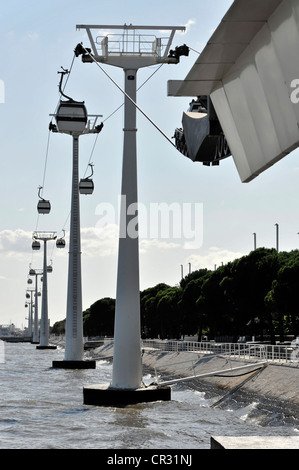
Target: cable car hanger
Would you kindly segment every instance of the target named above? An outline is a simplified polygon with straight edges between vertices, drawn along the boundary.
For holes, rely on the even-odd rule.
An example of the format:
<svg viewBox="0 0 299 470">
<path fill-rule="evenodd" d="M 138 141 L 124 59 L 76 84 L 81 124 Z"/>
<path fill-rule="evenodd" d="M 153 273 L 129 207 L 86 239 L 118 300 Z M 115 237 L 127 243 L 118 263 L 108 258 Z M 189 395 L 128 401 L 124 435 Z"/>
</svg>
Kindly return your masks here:
<svg viewBox="0 0 299 470">
<path fill-rule="evenodd" d="M 61 74 L 61 76 L 59 86 L 59 90 L 60 94 L 69 100 L 73 102 L 75 101 L 70 97 L 65 94 L 62 90 L 62 86 L 63 78 L 65 74 L 69 74 L 70 72 L 66 69 L 64 69 L 61 65 L 62 71 L 62 72 L 57 71 L 59 72 L 56 73 Z"/>
<path fill-rule="evenodd" d="M 64 241 L 65 234 L 65 230 L 63 230 L 63 237 L 60 238 L 56 240 L 56 247 L 59 248 L 64 248 L 65 246 L 65 239 Z"/>
<path fill-rule="evenodd" d="M 86 194 L 84 195 L 91 194 L 92 194 L 94 189 L 94 184 L 92 179 L 91 178 L 93 175 L 93 166 L 95 166 L 91 163 L 89 163 L 88 166 L 90 166 L 92 172 L 90 176 L 82 179 L 80 179 L 79 186 L 79 190 L 80 194 Z"/>
</svg>

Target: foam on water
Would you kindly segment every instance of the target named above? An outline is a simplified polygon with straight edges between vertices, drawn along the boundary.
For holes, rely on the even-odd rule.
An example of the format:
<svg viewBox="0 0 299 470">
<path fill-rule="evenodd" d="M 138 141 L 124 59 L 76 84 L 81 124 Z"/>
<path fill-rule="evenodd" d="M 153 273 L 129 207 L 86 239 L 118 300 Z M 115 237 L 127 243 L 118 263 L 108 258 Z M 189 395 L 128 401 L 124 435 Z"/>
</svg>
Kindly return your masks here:
<svg viewBox="0 0 299 470">
<path fill-rule="evenodd" d="M 236 401 L 227 402 L 218 407 L 212 408 L 213 399 L 204 391 L 182 384 L 172 386 L 172 400 L 167 402 L 142 403 L 121 408 L 89 406 L 83 404 L 83 386 L 97 383 L 110 383 L 113 365 L 109 361 L 97 360 L 97 369 L 75 370 L 52 369 L 52 361 L 63 359 L 63 349 L 38 351 L 33 344 L 19 344 L 5 345 L 5 363 L 0 364 L 0 448 L 27 448 L 130 449 L 209 449 L 211 435 L 298 435 L 298 420 L 279 419 L 279 414 L 269 423 L 265 418 L 268 412 L 256 400 L 240 404 Z M 156 380 L 152 374 L 146 373 L 143 381 L 147 385 Z"/>
</svg>

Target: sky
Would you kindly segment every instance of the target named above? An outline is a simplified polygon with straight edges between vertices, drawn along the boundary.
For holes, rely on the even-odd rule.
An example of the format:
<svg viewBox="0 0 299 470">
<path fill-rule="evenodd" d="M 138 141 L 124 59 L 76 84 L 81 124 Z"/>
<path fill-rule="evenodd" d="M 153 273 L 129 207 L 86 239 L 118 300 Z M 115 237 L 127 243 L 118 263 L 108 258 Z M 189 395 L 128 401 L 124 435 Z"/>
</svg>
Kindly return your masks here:
<svg viewBox="0 0 299 470">
<path fill-rule="evenodd" d="M 171 47 L 187 44 L 191 49 L 188 57 L 181 57 L 180 64 L 147 67 L 138 71 L 137 86 L 144 84 L 137 95 L 137 104 L 171 140 L 176 127 L 181 127 L 182 112 L 188 109 L 190 98 L 167 97 L 167 80 L 184 79 L 231 4 L 232 0 L 171 0 L 146 2 L 142 0 L 116 0 L 112 3 L 95 0 L 54 0 L 47 2 L 32 0 L 1 0 L 0 19 L 0 167 L 1 171 L 0 200 L 0 324 L 14 323 L 18 327 L 27 326 L 25 302 L 29 268 L 42 269 L 42 250 L 34 253 L 31 248 L 33 231 L 55 231 L 59 237 L 66 231 L 66 241 L 68 246 L 72 164 L 72 142 L 68 135 L 49 133 L 48 126 L 60 97 L 58 87 L 61 67 L 69 69 L 73 61 L 74 49 L 80 41 L 86 48 L 91 45 L 84 30 L 76 30 L 76 24 L 120 25 L 124 24 L 186 26 L 186 33 L 177 32 Z M 141 213 L 139 223 L 140 290 L 151 287 L 161 282 L 174 286 L 180 282 L 181 275 L 200 268 L 212 269 L 249 253 L 253 248 L 253 233 L 256 233 L 257 246 L 276 247 L 276 224 L 279 224 L 279 249 L 288 251 L 299 247 L 298 192 L 299 165 L 297 149 L 249 183 L 242 184 L 231 156 L 216 167 L 206 167 L 183 156 L 141 113 L 137 111 L 138 194 Z M 99 135 L 83 135 L 79 143 L 80 177 L 88 176 L 88 162 L 94 163 L 94 194 L 80 197 L 82 261 L 83 310 L 102 297 L 115 297 L 118 253 L 118 213 L 121 185 L 123 141 L 123 107 L 111 115 L 123 102 L 123 94 L 95 64 L 86 64 L 76 57 L 64 92 L 76 100 L 85 102 L 89 114 L 100 114 L 105 126 Z M 48 275 L 49 316 L 51 324 L 65 318 L 67 289 L 68 249 L 60 250 L 49 241 L 47 255 L 54 271 Z M 51 214 L 37 215 L 38 186 L 43 186 L 43 197 L 51 202 Z M 102 66 L 122 89 L 124 81 L 122 69 L 106 65 Z M 161 221 L 157 217 L 157 207 L 167 209 Z"/>
</svg>

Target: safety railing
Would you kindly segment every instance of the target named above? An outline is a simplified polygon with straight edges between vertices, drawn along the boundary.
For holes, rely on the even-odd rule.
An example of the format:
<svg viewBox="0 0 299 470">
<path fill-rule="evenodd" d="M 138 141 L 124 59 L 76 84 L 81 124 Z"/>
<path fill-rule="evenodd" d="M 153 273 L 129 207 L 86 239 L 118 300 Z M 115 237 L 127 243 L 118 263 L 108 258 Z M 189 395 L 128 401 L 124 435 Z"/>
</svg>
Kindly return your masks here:
<svg viewBox="0 0 299 470">
<path fill-rule="evenodd" d="M 164 340 L 143 340 L 143 347 L 148 348 L 157 349 L 162 351 L 175 352 L 194 352 L 202 354 L 224 354 L 233 357 L 245 360 L 248 359 L 259 359 L 281 363 L 290 363 L 299 364 L 299 344 L 285 345 L 274 345 L 251 343 L 227 343 L 205 342 L 180 341 Z"/>
</svg>

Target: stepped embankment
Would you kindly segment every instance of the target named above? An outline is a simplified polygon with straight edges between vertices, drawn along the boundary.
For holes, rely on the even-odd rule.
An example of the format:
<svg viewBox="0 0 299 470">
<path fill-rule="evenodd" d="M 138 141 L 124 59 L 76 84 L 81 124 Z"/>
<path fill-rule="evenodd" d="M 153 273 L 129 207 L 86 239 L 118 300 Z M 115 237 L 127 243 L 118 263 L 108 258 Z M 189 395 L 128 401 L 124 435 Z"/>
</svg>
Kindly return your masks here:
<svg viewBox="0 0 299 470">
<path fill-rule="evenodd" d="M 190 381 L 192 385 L 197 384 L 197 389 L 200 384 L 203 389 L 208 388 L 220 392 L 226 392 L 240 388 L 255 397 L 260 396 L 292 404 L 299 407 L 299 363 L 282 363 L 268 362 L 266 366 L 259 361 L 251 361 L 225 357 L 220 355 L 203 355 L 196 352 L 169 352 L 152 349 L 144 349 L 142 358 L 143 366 L 152 372 L 153 376 L 157 375 L 160 381 L 165 381 L 171 378 L 183 378 L 217 372 L 216 376 L 200 377 Z M 113 359 L 113 345 L 109 344 L 94 349 L 91 354 L 97 359 Z M 251 363 L 253 368 L 249 371 L 243 370 L 235 371 L 231 370 Z"/>
</svg>

